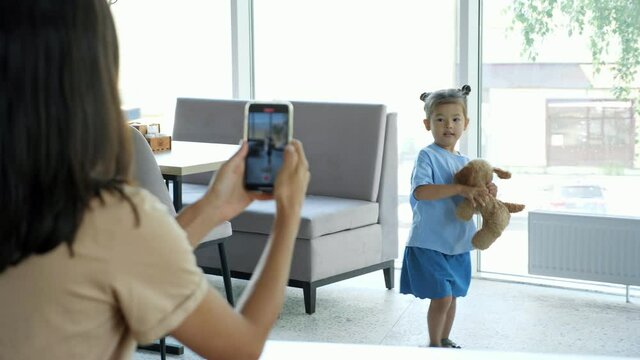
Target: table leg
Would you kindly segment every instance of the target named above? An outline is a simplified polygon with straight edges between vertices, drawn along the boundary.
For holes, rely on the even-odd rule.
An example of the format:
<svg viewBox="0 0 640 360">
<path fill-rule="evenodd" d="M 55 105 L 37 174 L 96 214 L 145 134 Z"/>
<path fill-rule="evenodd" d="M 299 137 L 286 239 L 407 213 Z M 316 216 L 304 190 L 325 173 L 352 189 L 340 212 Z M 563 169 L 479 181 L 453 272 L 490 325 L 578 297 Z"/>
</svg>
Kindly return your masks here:
<svg viewBox="0 0 640 360">
<path fill-rule="evenodd" d="M 160 344 L 160 348 L 161 360 L 166 360 L 166 341 L 164 336 L 162 339 L 161 337 L 159 344 Z"/>
<path fill-rule="evenodd" d="M 180 355 L 184 354 L 184 348 L 182 345 L 174 344 L 165 344 L 165 353 L 173 355 Z M 164 338 L 159 341 L 151 344 L 145 345 L 139 345 L 137 349 L 143 350 L 157 352 L 162 355 L 161 347 L 162 348 L 161 342 L 165 341 Z"/>
<path fill-rule="evenodd" d="M 228 301 L 231 306 L 234 306 L 234 302 L 231 281 L 230 270 L 228 266 L 225 249 L 224 246 L 224 242 L 219 242 L 218 247 L 221 265 L 221 271 L 222 273 L 226 296 Z"/>
<path fill-rule="evenodd" d="M 182 177 L 180 176 L 176 176 L 172 179 L 173 181 L 173 201 L 176 212 L 179 212 L 182 207 Z"/>
</svg>

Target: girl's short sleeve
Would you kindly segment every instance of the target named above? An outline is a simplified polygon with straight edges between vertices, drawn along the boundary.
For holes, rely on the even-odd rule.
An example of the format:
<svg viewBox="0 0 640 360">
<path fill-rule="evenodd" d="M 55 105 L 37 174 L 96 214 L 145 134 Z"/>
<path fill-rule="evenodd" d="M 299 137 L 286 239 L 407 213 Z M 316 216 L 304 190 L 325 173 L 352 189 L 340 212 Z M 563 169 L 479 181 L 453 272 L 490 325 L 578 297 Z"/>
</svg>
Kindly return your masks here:
<svg viewBox="0 0 640 360">
<path fill-rule="evenodd" d="M 411 181 L 411 193 L 413 193 L 418 186 L 430 184 L 434 184 L 433 175 L 433 169 L 431 160 L 425 150 L 421 150 L 416 160 L 413 171 Z"/>
<path fill-rule="evenodd" d="M 147 192 L 142 190 L 132 197 L 139 213 L 140 224 L 128 233 L 122 234 L 121 238 L 114 240 L 111 271 L 113 291 L 124 320 L 137 342 L 147 343 L 166 335 L 180 325 L 185 318 L 195 310 L 205 296 L 209 288 L 206 279 L 198 266 L 185 232 L 157 199 Z"/>
</svg>

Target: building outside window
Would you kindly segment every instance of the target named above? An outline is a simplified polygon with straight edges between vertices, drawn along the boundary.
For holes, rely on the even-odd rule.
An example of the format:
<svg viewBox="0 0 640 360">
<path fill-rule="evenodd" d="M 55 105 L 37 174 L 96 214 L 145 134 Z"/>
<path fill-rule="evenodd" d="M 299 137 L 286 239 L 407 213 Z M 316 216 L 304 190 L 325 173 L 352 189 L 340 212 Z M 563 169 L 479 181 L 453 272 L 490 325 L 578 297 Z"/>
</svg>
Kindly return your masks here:
<svg viewBox="0 0 640 360">
<path fill-rule="evenodd" d="M 593 166 L 616 167 L 621 169 L 634 167 L 635 145 L 635 128 L 634 103 L 630 101 L 620 101 L 613 99 L 577 99 L 573 100 L 549 99 L 546 105 L 547 120 L 545 125 L 547 130 L 546 139 L 547 166 Z"/>
</svg>

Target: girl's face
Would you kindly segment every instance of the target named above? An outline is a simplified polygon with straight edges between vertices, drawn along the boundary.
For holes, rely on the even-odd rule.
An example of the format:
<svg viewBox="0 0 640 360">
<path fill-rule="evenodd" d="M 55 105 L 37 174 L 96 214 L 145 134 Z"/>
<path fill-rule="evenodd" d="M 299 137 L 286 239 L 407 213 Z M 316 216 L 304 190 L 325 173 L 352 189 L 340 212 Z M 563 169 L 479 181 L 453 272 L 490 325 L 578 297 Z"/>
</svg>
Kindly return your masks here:
<svg viewBox="0 0 640 360">
<path fill-rule="evenodd" d="M 436 144 L 450 152 L 455 152 L 454 148 L 458 140 L 466 129 L 469 121 L 464 115 L 463 106 L 458 103 L 448 103 L 437 106 L 430 119 L 425 119 L 424 124 L 427 130 L 432 132 Z"/>
</svg>

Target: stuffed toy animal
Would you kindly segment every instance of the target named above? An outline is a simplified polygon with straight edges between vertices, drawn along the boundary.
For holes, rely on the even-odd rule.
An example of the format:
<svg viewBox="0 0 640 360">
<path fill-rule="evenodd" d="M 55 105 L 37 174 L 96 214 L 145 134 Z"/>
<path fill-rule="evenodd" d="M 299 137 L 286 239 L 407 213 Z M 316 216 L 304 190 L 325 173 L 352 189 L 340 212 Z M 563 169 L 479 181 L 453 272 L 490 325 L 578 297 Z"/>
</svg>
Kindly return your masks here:
<svg viewBox="0 0 640 360">
<path fill-rule="evenodd" d="M 502 233 L 510 221 L 510 213 L 514 213 L 522 211 L 526 206 L 522 204 L 506 203 L 501 201 L 492 196 L 488 196 L 484 201 L 483 205 L 476 202 L 476 207 L 474 208 L 470 200 L 466 199 L 457 206 L 456 211 L 456 216 L 460 219 L 467 221 L 471 219 L 472 215 L 478 211 L 482 217 L 482 226 L 474 235 L 472 239 L 472 243 L 475 248 L 482 250 L 487 249 Z M 491 182 L 494 172 L 500 179 L 507 179 L 511 177 L 511 173 L 501 169 L 492 167 L 487 161 L 480 159 L 476 159 L 469 162 L 454 175 L 454 183 L 470 186 L 478 187 L 485 186 Z"/>
</svg>

